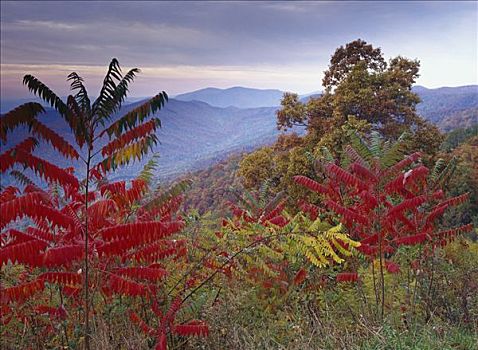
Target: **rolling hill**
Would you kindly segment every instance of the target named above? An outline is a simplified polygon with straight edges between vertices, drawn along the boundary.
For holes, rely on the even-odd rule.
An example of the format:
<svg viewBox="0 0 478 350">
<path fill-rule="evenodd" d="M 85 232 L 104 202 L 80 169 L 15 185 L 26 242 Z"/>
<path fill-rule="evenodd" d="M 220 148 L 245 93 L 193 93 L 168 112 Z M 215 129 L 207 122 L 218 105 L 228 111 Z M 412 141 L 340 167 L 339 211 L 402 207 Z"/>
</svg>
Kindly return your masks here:
<svg viewBox="0 0 478 350">
<path fill-rule="evenodd" d="M 419 114 L 437 125 L 441 128 L 446 131 L 461 127 L 466 127 L 478 123 L 478 85 L 468 85 L 470 86 L 450 87 L 445 87 L 433 89 L 429 89 L 422 86 L 415 86 L 414 90 L 420 97 L 422 101 L 417 107 Z"/>
<path fill-rule="evenodd" d="M 157 115 L 161 120 L 162 126 L 157 135 L 160 142 L 153 151 L 159 153 L 159 164 L 158 175 L 162 178 L 167 178 L 206 166 L 223 159 L 233 152 L 250 150 L 258 146 L 273 142 L 279 133 L 276 127 L 275 111 L 277 107 L 269 107 L 241 109 L 234 107 L 222 108 L 211 106 L 203 102 L 195 101 L 182 101 L 171 99 Z M 40 117 L 41 121 L 68 139 L 72 140 L 66 124 L 53 109 L 47 108 L 45 114 Z M 71 166 L 78 167 L 78 163 L 63 159 L 47 144 L 42 142 L 35 152 L 63 167 Z M 142 163 L 136 163 L 120 169 L 114 175 L 120 178 L 129 178 L 136 175 L 142 167 Z M 2 145 L 2 152 L 25 138 L 28 130 L 19 128 L 10 138 L 7 145 Z M 126 112 L 138 105 L 142 101 L 123 106 L 122 111 Z M 1 181 L 4 185 L 7 177 Z"/>
<path fill-rule="evenodd" d="M 189 171 L 200 169 L 224 159 L 231 153 L 251 150 L 259 146 L 273 142 L 279 133 L 276 128 L 275 107 L 257 107 L 262 103 L 277 104 L 283 93 L 278 90 L 264 90 L 243 88 L 219 89 L 209 88 L 177 96 L 181 99 L 171 99 L 159 113 L 163 128 L 157 133 L 160 143 L 153 149 L 160 154 L 158 175 L 162 178 L 170 178 Z M 446 131 L 465 126 L 470 126 L 478 123 L 478 85 L 452 88 L 429 89 L 419 86 L 414 88 L 423 100 L 418 106 L 419 113 L 439 126 Z M 47 108 L 47 112 L 40 118 L 43 122 L 67 138 L 69 134 L 67 126 L 54 110 Z M 79 165 L 58 157 L 57 153 L 47 144 L 41 143 L 36 152 L 40 153 L 61 166 L 65 167 Z M 115 175 L 120 178 L 129 178 L 137 174 L 142 165 L 137 163 L 121 169 Z M 18 129 L 7 145 L 2 145 L 1 153 L 15 144 L 11 140 L 21 141 L 26 135 L 26 129 Z M 212 103 L 224 106 L 233 103 L 238 105 L 247 100 L 242 104 L 255 107 L 247 108 L 213 106 Z M 126 112 L 142 102 L 138 101 L 124 106 L 122 111 Z M 4 176 L 3 185 L 9 177 Z M 210 102 L 199 101 L 200 98 Z"/>
<path fill-rule="evenodd" d="M 259 89 L 240 87 L 234 87 L 225 89 L 211 88 L 211 87 L 175 96 L 175 100 L 188 101 L 201 101 L 217 107 L 229 107 L 231 106 L 239 108 L 255 108 L 260 107 L 279 106 L 284 91 L 273 89 Z"/>
<path fill-rule="evenodd" d="M 418 113 L 426 119 L 438 125 L 442 130 L 447 131 L 460 127 L 470 126 L 478 122 L 478 85 L 474 85 L 454 87 L 446 87 L 431 89 L 417 85 L 413 89 L 420 97 L 422 102 L 417 105 Z M 176 99 L 187 101 L 193 101 L 193 100 L 205 102 L 213 106 L 224 107 L 232 106 L 240 108 L 266 106 L 279 106 L 283 91 L 277 90 L 266 90 L 238 87 L 225 89 L 208 88 L 187 93 L 176 96 Z M 302 102 L 307 102 L 308 99 L 320 96 L 320 91 L 302 95 L 300 97 Z"/>
</svg>

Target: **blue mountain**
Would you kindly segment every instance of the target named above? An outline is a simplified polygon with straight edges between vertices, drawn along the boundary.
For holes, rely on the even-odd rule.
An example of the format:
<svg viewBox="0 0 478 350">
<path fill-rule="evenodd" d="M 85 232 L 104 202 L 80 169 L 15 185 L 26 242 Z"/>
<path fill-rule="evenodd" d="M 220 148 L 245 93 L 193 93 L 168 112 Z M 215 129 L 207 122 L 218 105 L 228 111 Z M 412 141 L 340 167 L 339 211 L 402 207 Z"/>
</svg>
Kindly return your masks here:
<svg viewBox="0 0 478 350">
<path fill-rule="evenodd" d="M 279 133 L 276 127 L 276 111 L 282 95 L 281 90 L 266 90 L 242 88 L 237 87 L 228 89 L 209 88 L 177 96 L 169 101 L 157 115 L 162 120 L 162 128 L 157 132 L 160 143 L 153 150 L 159 154 L 159 164 L 158 175 L 162 178 L 170 178 L 189 171 L 204 167 L 227 157 L 230 153 L 252 149 L 273 142 Z M 419 113 L 446 130 L 478 123 L 478 85 L 460 87 L 432 89 L 417 86 L 413 88 L 420 96 L 422 101 L 418 106 Z M 68 127 L 54 110 L 47 108 L 45 114 L 40 117 L 43 122 L 72 142 Z M 81 167 L 79 163 L 63 159 L 48 144 L 42 143 L 35 152 L 63 167 L 75 166 L 82 177 Z M 115 176 L 121 178 L 130 178 L 136 176 L 144 162 L 130 165 L 115 172 Z M 2 152 L 27 137 L 27 130 L 18 128 L 5 145 L 0 145 Z M 130 103 L 124 106 L 120 115 L 141 104 L 143 100 Z M 303 101 L 309 98 L 318 97 L 317 93 L 302 96 Z M 2 185 L 9 181 L 9 176 L 3 176 Z M 8 110 L 24 101 L 16 101 Z M 2 101 L 2 111 L 5 112 L 4 105 Z M 295 129 L 300 133 L 304 129 Z"/>
<path fill-rule="evenodd" d="M 284 91 L 273 89 L 260 89 L 240 87 L 234 87 L 223 89 L 213 88 L 209 87 L 204 89 L 198 90 L 175 96 L 175 99 L 183 101 L 201 101 L 217 107 L 227 107 L 232 106 L 240 108 L 251 108 L 275 106 L 279 106 Z"/>
<path fill-rule="evenodd" d="M 460 127 L 466 127 L 478 123 L 478 85 L 474 85 L 454 87 L 444 87 L 432 89 L 417 85 L 413 87 L 413 91 L 417 93 L 421 100 L 417 107 L 417 111 L 421 116 L 437 125 L 445 131 Z M 264 106 L 279 106 L 283 91 L 277 90 L 267 90 L 239 87 L 235 87 L 226 89 L 212 88 L 207 88 L 183 94 L 176 96 L 176 99 L 187 101 L 200 101 L 205 102 L 213 106 L 222 107 L 234 106 L 240 108 L 248 108 Z M 320 92 L 319 91 L 299 96 L 302 102 L 306 102 L 311 98 L 315 98 L 320 96 Z"/>
<path fill-rule="evenodd" d="M 442 129 L 446 131 L 462 127 L 469 127 L 478 123 L 478 85 L 468 85 L 470 86 L 448 87 L 444 87 L 433 89 L 429 89 L 422 86 L 415 86 L 413 90 L 420 96 L 421 102 L 417 107 L 417 111 L 421 116 L 437 125 Z"/>
<path fill-rule="evenodd" d="M 161 118 L 162 128 L 156 133 L 160 142 L 152 151 L 159 154 L 159 167 L 157 173 L 160 178 L 167 178 L 208 165 L 225 158 L 228 154 L 239 151 L 250 150 L 261 145 L 273 142 L 279 133 L 276 127 L 275 107 L 248 108 L 242 109 L 234 107 L 220 108 L 198 101 L 181 101 L 174 99 L 170 99 L 163 109 L 158 112 L 156 116 Z M 78 169 L 80 177 L 84 175 L 81 171 L 83 167 L 80 163 L 61 158 L 55 150 L 48 144 L 42 142 L 34 152 L 62 167 L 73 166 Z M 68 127 L 61 117 L 53 109 L 47 108 L 45 113 L 38 118 L 47 125 L 73 143 Z M 131 178 L 138 174 L 145 162 L 141 162 L 122 168 L 115 172 L 115 177 L 122 178 Z M 1 152 L 13 146 L 28 136 L 27 128 L 18 128 L 9 138 L 7 144 L 2 146 Z M 118 115 L 125 113 L 144 102 L 140 101 L 124 106 Z M 109 141 L 105 138 L 100 142 L 105 143 Z M 100 161 L 102 157 L 97 157 L 94 161 Z M 1 180 L 4 185 L 7 177 Z"/>
</svg>

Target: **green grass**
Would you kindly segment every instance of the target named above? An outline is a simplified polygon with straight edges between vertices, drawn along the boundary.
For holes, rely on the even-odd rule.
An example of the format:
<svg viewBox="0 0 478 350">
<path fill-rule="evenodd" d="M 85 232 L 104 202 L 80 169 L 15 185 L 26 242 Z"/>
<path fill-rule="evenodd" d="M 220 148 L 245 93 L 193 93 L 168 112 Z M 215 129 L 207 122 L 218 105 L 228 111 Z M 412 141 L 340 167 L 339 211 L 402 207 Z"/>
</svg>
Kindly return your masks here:
<svg viewBox="0 0 478 350">
<path fill-rule="evenodd" d="M 373 350 L 383 350 L 387 349 L 400 350 L 433 350 L 437 349 L 444 350 L 478 350 L 478 335 L 463 328 L 453 327 L 446 325 L 422 327 L 413 331 L 403 331 L 401 332 L 389 327 L 384 328 L 380 333 L 380 338 L 378 336 L 367 341 L 356 349 Z"/>
</svg>

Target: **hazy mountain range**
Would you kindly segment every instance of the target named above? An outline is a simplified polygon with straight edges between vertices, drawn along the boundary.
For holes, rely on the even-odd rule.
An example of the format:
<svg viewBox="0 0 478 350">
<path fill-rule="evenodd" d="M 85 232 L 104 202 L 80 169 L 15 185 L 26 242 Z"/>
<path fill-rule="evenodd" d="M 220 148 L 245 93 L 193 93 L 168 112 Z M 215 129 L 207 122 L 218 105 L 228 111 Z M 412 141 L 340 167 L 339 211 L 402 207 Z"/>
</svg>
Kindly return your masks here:
<svg viewBox="0 0 478 350">
<path fill-rule="evenodd" d="M 262 145 L 273 142 L 279 133 L 276 127 L 276 111 L 283 93 L 279 90 L 266 90 L 235 87 L 228 89 L 208 88 L 179 95 L 169 101 L 158 114 L 162 122 L 162 128 L 158 133 L 159 143 L 154 150 L 160 154 L 158 175 L 164 178 L 171 177 L 206 166 L 224 158 L 231 153 L 243 150 L 250 150 Z M 414 89 L 424 101 L 417 106 L 420 114 L 446 130 L 478 123 L 478 85 L 451 88 L 428 89 L 418 85 Z M 46 114 L 40 118 L 43 122 L 67 138 L 71 139 L 67 126 L 54 110 L 48 108 Z M 36 152 L 62 166 L 78 165 L 61 158 L 50 146 L 42 143 Z M 115 177 L 128 178 L 136 175 L 143 165 L 136 163 L 115 173 Z M 21 140 L 28 132 L 24 129 L 18 129 L 6 145 L 2 145 L 2 152 Z M 23 102 L 17 100 L 16 104 L 9 105 L 2 102 L 2 113 Z M 126 112 L 142 102 L 138 101 L 124 106 L 121 112 Z M 301 96 L 304 100 L 321 93 L 317 92 Z"/>
<path fill-rule="evenodd" d="M 468 85 L 470 86 L 452 87 L 445 87 L 434 89 L 428 89 L 421 86 L 417 86 L 413 89 L 420 97 L 422 102 L 417 107 L 418 113 L 425 118 L 436 124 L 443 130 L 448 131 L 460 127 L 469 127 L 478 123 L 478 85 Z"/>
<path fill-rule="evenodd" d="M 463 86 L 457 87 L 446 87 L 431 89 L 417 85 L 413 89 L 420 97 L 422 101 L 417 107 L 418 113 L 425 118 L 436 124 L 444 130 L 450 130 L 457 127 L 465 127 L 478 123 L 478 85 Z M 240 108 L 250 108 L 266 106 L 279 106 L 282 96 L 284 92 L 279 90 L 263 89 L 256 89 L 240 87 L 233 87 L 228 89 L 208 88 L 178 95 L 174 98 L 185 101 L 200 101 L 205 102 L 213 106 L 222 107 L 234 106 Z M 306 102 L 309 98 L 320 96 L 320 91 L 299 96 L 302 102 Z"/>
<path fill-rule="evenodd" d="M 220 108 L 198 101 L 181 101 L 174 99 L 170 99 L 163 109 L 158 113 L 162 126 L 157 135 L 160 142 L 152 151 L 159 153 L 159 164 L 158 175 L 164 178 L 169 177 L 202 167 L 223 159 L 232 152 L 251 150 L 261 145 L 273 142 L 279 133 L 276 127 L 275 111 L 276 107 L 249 108 L 241 109 L 234 107 Z M 66 124 L 53 109 L 47 108 L 45 114 L 40 117 L 41 121 L 63 136 L 71 142 L 73 141 Z M 42 142 L 34 152 L 62 167 L 73 166 L 77 167 L 79 163 L 61 158 L 51 146 Z M 27 128 L 18 128 L 8 140 L 7 144 L 2 146 L 2 152 L 27 137 Z M 115 177 L 128 178 L 136 175 L 143 164 L 136 163 L 130 166 L 122 168 L 115 172 Z M 139 101 L 122 107 L 123 114 L 143 102 Z M 108 141 L 104 138 L 103 143 Z M 101 157 L 95 160 L 100 161 Z"/>
<path fill-rule="evenodd" d="M 173 98 L 183 101 L 200 101 L 205 102 L 213 106 L 222 107 L 227 107 L 232 106 L 240 108 L 251 108 L 276 106 L 280 105 L 280 101 L 284 92 L 280 90 L 272 89 L 256 89 L 240 87 L 234 87 L 225 89 L 213 88 L 206 88 L 183 94 L 178 95 Z"/>
</svg>

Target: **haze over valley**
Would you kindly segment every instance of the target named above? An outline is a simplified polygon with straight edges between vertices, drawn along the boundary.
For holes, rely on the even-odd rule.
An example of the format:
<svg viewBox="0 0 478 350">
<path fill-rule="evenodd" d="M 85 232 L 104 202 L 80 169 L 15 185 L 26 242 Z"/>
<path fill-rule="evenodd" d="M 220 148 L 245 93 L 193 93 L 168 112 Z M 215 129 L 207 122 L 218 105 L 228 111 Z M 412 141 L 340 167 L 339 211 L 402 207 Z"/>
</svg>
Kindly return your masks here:
<svg viewBox="0 0 478 350">
<path fill-rule="evenodd" d="M 246 151 L 250 151 L 260 146 L 273 143 L 281 132 L 277 128 L 276 113 L 284 92 L 279 90 L 268 90 L 239 87 L 227 88 L 229 89 L 208 88 L 178 95 L 171 99 L 157 115 L 161 120 L 162 127 L 157 134 L 160 143 L 152 150 L 159 155 L 157 177 L 164 179 L 170 179 L 190 171 L 201 169 L 224 159 L 231 154 Z M 445 131 L 478 124 L 478 85 L 458 87 L 430 89 L 420 86 L 415 86 L 414 90 L 423 101 L 416 107 L 419 113 Z M 67 126 L 55 111 L 46 106 L 46 114 L 40 118 L 47 125 L 68 139 L 69 135 Z M 145 161 L 134 163 L 118 170 L 114 178 L 132 178 L 138 174 Z M 42 142 L 36 153 L 55 155 L 54 149 Z M 122 106 L 123 113 L 142 103 L 143 99 Z M 16 137 L 10 140 L 23 140 L 22 136 L 26 136 L 26 129 L 18 129 Z M 61 157 L 57 157 L 60 165 L 64 167 L 71 166 L 71 162 Z M 317 92 L 300 96 L 304 99 L 317 96 Z M 290 132 L 304 133 L 304 129 L 297 127 Z M 14 106 L 26 101 L 10 101 Z M 12 106 L 2 104 L 2 113 L 6 112 L 3 108 Z"/>
</svg>

